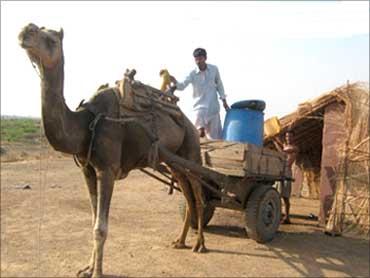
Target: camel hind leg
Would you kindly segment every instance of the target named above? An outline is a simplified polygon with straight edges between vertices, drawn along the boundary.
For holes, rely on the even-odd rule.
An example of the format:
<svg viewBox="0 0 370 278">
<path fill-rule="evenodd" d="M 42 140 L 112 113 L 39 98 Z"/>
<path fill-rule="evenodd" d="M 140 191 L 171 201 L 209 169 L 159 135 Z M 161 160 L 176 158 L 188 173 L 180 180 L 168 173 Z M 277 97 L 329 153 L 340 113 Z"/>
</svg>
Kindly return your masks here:
<svg viewBox="0 0 370 278">
<path fill-rule="evenodd" d="M 194 198 L 193 194 L 192 193 L 191 187 L 188 181 L 184 175 L 176 171 L 172 171 L 172 174 L 177 181 L 186 200 L 187 204 L 186 210 L 185 217 L 183 224 L 182 230 L 180 234 L 176 240 L 172 243 L 173 247 L 179 249 L 186 248 L 185 242 L 186 238 L 190 225 L 190 217 L 195 213 Z"/>
<path fill-rule="evenodd" d="M 203 232 L 203 228 L 204 218 L 203 220 L 204 212 L 205 202 L 202 185 L 195 179 L 191 177 L 187 176 L 186 179 L 188 184 L 190 184 L 191 191 L 194 198 L 195 206 L 195 210 L 193 215 L 195 215 L 197 220 L 198 226 L 198 235 L 197 240 L 193 248 L 193 252 L 205 252 L 206 250 L 204 237 Z M 200 165 L 202 164 L 198 132 L 190 124 L 186 131 L 184 140 L 183 144 L 177 154 L 184 158 L 194 162 Z"/>
<path fill-rule="evenodd" d="M 206 247 L 205 246 L 205 242 L 203 233 L 204 219 L 204 209 L 205 205 L 204 201 L 204 197 L 203 193 L 202 186 L 198 181 L 193 178 L 189 178 L 189 181 L 191 185 L 194 194 L 195 200 L 197 218 L 198 230 L 198 235 L 197 240 L 194 246 L 193 247 L 193 252 L 197 252 L 202 253 L 207 251 Z"/>
</svg>

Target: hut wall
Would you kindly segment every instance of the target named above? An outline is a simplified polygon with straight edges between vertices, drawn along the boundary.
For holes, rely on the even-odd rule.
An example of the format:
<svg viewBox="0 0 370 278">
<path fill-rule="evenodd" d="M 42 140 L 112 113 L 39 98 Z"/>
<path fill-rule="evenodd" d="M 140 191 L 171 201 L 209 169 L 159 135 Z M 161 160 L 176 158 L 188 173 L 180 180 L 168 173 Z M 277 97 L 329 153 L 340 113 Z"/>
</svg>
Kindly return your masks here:
<svg viewBox="0 0 370 278">
<path fill-rule="evenodd" d="M 328 215 L 333 203 L 333 199 L 336 188 L 336 185 L 339 159 L 339 150 L 343 147 L 346 136 L 346 131 L 345 124 L 346 120 L 344 111 L 346 107 L 342 104 L 337 102 L 329 105 L 325 108 L 322 144 L 321 170 L 320 189 L 320 208 L 319 221 L 322 226 L 326 222 Z"/>
<path fill-rule="evenodd" d="M 335 195 L 333 204 L 325 230 L 330 233 L 335 234 L 346 234 L 353 233 L 358 235 L 362 235 L 368 238 L 370 233 L 369 216 L 370 208 L 369 204 L 370 198 L 369 192 L 370 188 L 370 182 L 369 169 L 370 165 L 369 130 L 369 83 L 356 83 L 352 85 L 348 84 L 343 91 L 341 97 L 346 104 L 345 114 L 346 120 L 346 128 L 348 135 L 343 148 L 338 150 L 341 154 Z"/>
</svg>

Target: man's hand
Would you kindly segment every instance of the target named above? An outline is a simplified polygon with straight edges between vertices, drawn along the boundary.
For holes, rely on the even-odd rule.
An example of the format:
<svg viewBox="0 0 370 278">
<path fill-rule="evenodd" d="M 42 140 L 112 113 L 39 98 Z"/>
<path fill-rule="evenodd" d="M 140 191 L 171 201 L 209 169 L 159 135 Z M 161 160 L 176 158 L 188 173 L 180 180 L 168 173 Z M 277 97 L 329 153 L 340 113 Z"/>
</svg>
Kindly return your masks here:
<svg viewBox="0 0 370 278">
<path fill-rule="evenodd" d="M 171 75 L 169 77 L 171 82 L 175 84 L 177 83 L 177 81 L 175 77 Z"/>
<path fill-rule="evenodd" d="M 221 100 L 223 101 L 223 104 L 225 111 L 228 111 L 230 108 L 228 104 L 227 103 L 226 99 Z"/>
</svg>

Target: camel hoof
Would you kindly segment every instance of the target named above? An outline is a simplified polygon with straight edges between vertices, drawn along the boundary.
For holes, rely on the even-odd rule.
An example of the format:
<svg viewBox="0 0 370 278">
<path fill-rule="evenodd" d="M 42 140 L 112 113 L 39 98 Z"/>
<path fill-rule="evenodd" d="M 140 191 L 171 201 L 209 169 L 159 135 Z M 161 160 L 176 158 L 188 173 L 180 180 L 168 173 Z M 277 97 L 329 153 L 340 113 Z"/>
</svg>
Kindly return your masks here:
<svg viewBox="0 0 370 278">
<path fill-rule="evenodd" d="M 93 268 L 90 266 L 86 266 L 86 267 L 82 269 L 77 272 L 77 277 L 84 278 L 91 278 L 93 273 Z"/>
<path fill-rule="evenodd" d="M 291 224 L 291 222 L 289 218 L 285 218 L 285 217 L 281 220 L 280 224 Z"/>
<path fill-rule="evenodd" d="M 201 245 L 199 249 L 198 247 L 198 253 L 207 253 L 208 251 L 208 250 L 203 244 L 202 247 Z"/>
<path fill-rule="evenodd" d="M 198 243 L 193 247 L 192 251 L 195 252 L 200 253 L 204 253 L 208 252 L 208 251 L 204 244 L 200 244 Z"/>
<path fill-rule="evenodd" d="M 180 242 L 179 240 L 175 240 L 177 241 L 172 242 L 172 247 L 175 249 L 184 249 L 188 247 L 184 244 L 186 243 Z"/>
</svg>

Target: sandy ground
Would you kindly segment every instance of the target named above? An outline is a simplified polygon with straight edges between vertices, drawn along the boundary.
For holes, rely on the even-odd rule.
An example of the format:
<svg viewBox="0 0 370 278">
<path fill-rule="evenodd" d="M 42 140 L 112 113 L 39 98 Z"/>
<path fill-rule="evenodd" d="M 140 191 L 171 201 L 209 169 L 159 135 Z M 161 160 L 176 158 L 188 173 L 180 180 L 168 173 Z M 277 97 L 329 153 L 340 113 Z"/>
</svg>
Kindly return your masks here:
<svg viewBox="0 0 370 278">
<path fill-rule="evenodd" d="M 181 219 L 179 215 L 178 203 L 182 198 L 181 194 L 168 195 L 165 186 L 137 171 L 133 171 L 127 179 L 116 183 L 111 207 L 109 233 L 105 247 L 104 270 L 107 277 L 244 277 L 249 276 L 288 277 L 307 276 L 311 277 L 326 276 L 332 277 L 357 276 L 369 277 L 369 244 L 368 240 L 344 237 L 332 237 L 325 235 L 317 226 L 315 221 L 302 219 L 310 213 L 318 214 L 318 202 L 304 199 L 293 199 L 292 212 L 292 225 L 281 226 L 276 238 L 268 244 L 259 244 L 246 237 L 243 227 L 243 213 L 221 209 L 217 210 L 205 233 L 206 245 L 210 252 L 203 254 L 197 254 L 187 250 L 177 250 L 170 247 L 171 241 L 175 239 L 181 229 Z M 74 277 L 77 270 L 85 265 L 88 261 L 92 245 L 92 233 L 90 209 L 87 194 L 82 175 L 71 158 L 60 156 L 49 158 L 7 162 L 1 162 L 1 277 Z M 196 233 L 191 231 L 187 240 L 188 245 L 194 244 Z M 32 189 L 21 189 L 27 184 Z"/>
</svg>

